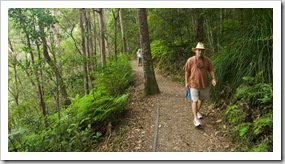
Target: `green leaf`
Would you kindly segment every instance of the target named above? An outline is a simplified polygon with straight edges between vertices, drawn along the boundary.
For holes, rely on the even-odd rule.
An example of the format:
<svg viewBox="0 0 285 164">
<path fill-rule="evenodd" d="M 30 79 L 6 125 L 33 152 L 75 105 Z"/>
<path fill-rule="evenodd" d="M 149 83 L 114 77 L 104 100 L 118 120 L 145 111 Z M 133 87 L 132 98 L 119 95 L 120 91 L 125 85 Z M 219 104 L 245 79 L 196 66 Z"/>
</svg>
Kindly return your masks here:
<svg viewBox="0 0 285 164">
<path fill-rule="evenodd" d="M 243 122 L 240 126 L 239 134 L 241 138 L 242 137 L 249 131 L 247 130 L 249 130 L 252 123 L 246 122 L 244 124 Z"/>
</svg>

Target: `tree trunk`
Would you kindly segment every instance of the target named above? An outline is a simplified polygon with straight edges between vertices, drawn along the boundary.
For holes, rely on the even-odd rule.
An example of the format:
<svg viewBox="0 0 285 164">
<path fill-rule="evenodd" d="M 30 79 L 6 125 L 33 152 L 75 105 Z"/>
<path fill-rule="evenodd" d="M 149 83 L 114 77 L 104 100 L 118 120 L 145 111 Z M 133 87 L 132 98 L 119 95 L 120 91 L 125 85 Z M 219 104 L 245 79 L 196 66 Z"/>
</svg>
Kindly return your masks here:
<svg viewBox="0 0 285 164">
<path fill-rule="evenodd" d="M 41 34 L 40 36 L 42 41 L 43 49 L 43 53 L 46 60 L 53 70 L 56 76 L 57 80 L 58 82 L 59 80 L 60 91 L 64 99 L 64 105 L 66 106 L 70 104 L 71 102 L 68 98 L 68 96 L 66 88 L 60 73 L 56 65 L 51 59 L 48 52 L 47 43 L 46 39 L 44 34 L 45 34 L 44 28 L 41 26 L 39 26 L 39 27 Z"/>
<path fill-rule="evenodd" d="M 90 51 L 88 55 L 88 66 L 90 67 L 89 72 L 90 73 L 92 71 L 91 58 L 94 51 L 93 46 L 93 42 L 92 38 L 93 34 L 92 31 L 91 20 L 90 9 L 87 9 L 86 14 L 86 23 L 88 43 L 87 42 L 89 50 Z"/>
<path fill-rule="evenodd" d="M 60 28 L 58 27 L 60 27 L 58 23 L 54 22 L 51 26 L 51 28 L 53 32 L 53 36 L 55 43 L 56 46 L 58 46 L 60 42 L 60 40 L 58 36 L 59 32 L 60 32 Z M 57 13 L 57 9 L 53 8 L 51 12 L 52 12 L 52 16 L 58 16 Z"/>
<path fill-rule="evenodd" d="M 115 51 L 114 49 L 115 55 L 115 60 L 117 64 L 117 23 L 119 12 L 119 10 L 117 10 L 117 16 L 116 14 L 112 9 L 112 12 L 114 20 L 114 47 Z"/>
<path fill-rule="evenodd" d="M 204 18 L 203 16 L 199 16 L 199 18 L 197 20 L 196 34 L 196 38 L 197 42 L 204 42 L 204 26 L 203 28 L 204 22 Z"/>
<path fill-rule="evenodd" d="M 58 36 L 59 32 L 59 25 L 58 23 L 54 23 L 50 25 L 53 33 L 50 33 L 50 40 L 51 38 L 50 44 L 51 46 L 50 53 L 52 53 L 53 57 L 54 63 L 57 63 L 56 58 L 56 47 L 60 46 L 59 45 L 59 40 Z M 55 108 L 57 112 L 58 116 L 58 120 L 60 121 L 60 99 L 59 86 L 59 82 L 57 77 L 55 83 L 56 87 L 55 92 L 53 89 L 53 94 L 55 102 Z M 58 15 L 56 13 L 56 9 L 53 9 L 52 11 L 52 15 L 54 16 Z M 37 43 L 37 45 L 39 51 L 39 46 Z M 42 76 L 42 70 L 41 72 L 41 78 Z M 40 57 L 40 52 L 39 54 L 39 59 Z M 52 77 L 50 77 L 53 81 Z"/>
<path fill-rule="evenodd" d="M 147 16 L 146 9 L 138 9 L 139 27 L 140 35 L 140 39 L 142 50 L 143 62 L 144 82 L 144 95 L 151 95 L 155 94 L 160 93 L 156 79 L 153 65 L 151 52 L 149 38 L 148 25 L 147 20 Z"/>
<path fill-rule="evenodd" d="M 93 29 L 94 37 L 94 50 L 92 60 L 92 64 L 94 68 L 94 70 L 93 68 L 94 72 L 96 72 L 96 68 L 97 62 L 96 58 L 97 50 L 96 38 L 97 34 L 96 21 L 96 14 L 94 9 L 93 11 L 94 25 Z M 95 76 L 94 78 L 92 74 L 92 79 L 95 80 Z"/>
<path fill-rule="evenodd" d="M 41 83 L 40 80 L 39 75 L 37 70 L 34 70 L 34 73 L 36 77 L 37 86 L 38 90 L 39 99 L 39 103 L 40 107 L 41 107 L 45 122 L 45 126 L 48 127 L 47 116 L 46 105 L 44 99 L 44 92 L 43 88 L 44 88 Z M 30 41 L 29 35 L 27 34 L 26 33 L 27 44 L 30 52 L 32 64 L 34 65 L 35 64 L 34 53 L 33 53 Z"/>
<path fill-rule="evenodd" d="M 17 60 L 16 55 L 14 52 L 14 51 L 11 40 L 10 39 L 9 37 L 8 39 L 9 46 L 12 56 L 13 63 L 12 61 L 12 63 L 14 72 L 15 84 L 15 88 L 16 86 L 15 91 L 16 89 L 15 93 L 13 92 L 11 92 L 15 100 L 17 107 L 19 104 L 19 94 L 18 83 L 17 66 L 16 68 L 17 64 Z"/>
<path fill-rule="evenodd" d="M 42 69 L 40 69 L 38 74 L 38 72 L 36 72 L 37 74 L 37 80 L 40 85 L 38 86 L 42 88 L 40 90 L 43 98 L 44 94 L 44 87 L 43 80 L 44 82 Z M 42 59 L 41 57 L 41 53 L 40 46 L 38 42 L 38 40 L 36 40 L 36 43 L 38 55 L 38 59 L 40 60 Z M 48 109 L 47 111 L 46 106 L 44 100 L 43 100 L 45 111 L 45 115 L 47 118 L 48 114 Z M 48 127 L 48 123 L 46 119 L 45 122 L 46 120 L 46 124 Z"/>
<path fill-rule="evenodd" d="M 109 36 L 108 38 L 109 35 L 107 31 L 106 31 L 104 36 L 106 45 L 105 49 L 106 47 L 106 50 L 107 56 L 110 57 L 110 49 L 109 38 L 108 40 Z"/>
<path fill-rule="evenodd" d="M 83 57 L 85 59 L 87 59 L 86 54 L 87 56 L 86 50 L 85 35 L 85 31 L 84 27 L 83 18 L 85 14 L 85 9 L 80 9 L 80 20 L 81 36 L 81 42 Z M 85 95 L 87 95 L 89 92 L 88 74 L 88 72 L 87 61 L 85 60 L 84 59 L 83 67 L 84 84 Z"/>
<path fill-rule="evenodd" d="M 126 40 L 124 31 L 124 27 L 122 14 L 122 10 L 120 7 L 119 11 L 120 25 L 122 38 L 123 50 L 123 54 L 126 54 Z"/>
<path fill-rule="evenodd" d="M 105 50 L 106 52 L 105 47 L 105 36 L 104 38 L 105 33 L 104 16 L 103 18 L 104 14 L 104 10 L 102 9 L 103 8 L 99 9 L 99 15 L 100 31 L 100 41 L 101 45 L 100 43 L 101 49 L 101 57 L 102 67 L 106 67 L 106 54 Z"/>
<path fill-rule="evenodd" d="M 86 42 L 87 50 L 87 72 L 88 88 L 89 88 L 88 92 L 88 94 L 91 88 L 92 88 L 92 84 L 90 74 L 91 70 L 92 72 L 91 67 L 91 60 L 92 46 L 92 42 L 91 35 L 92 37 L 91 31 L 90 18 L 89 9 L 88 10 L 87 8 L 83 14 L 84 17 L 86 30 L 85 33 L 87 44 Z"/>
<path fill-rule="evenodd" d="M 89 84 L 89 89 L 92 89 L 93 87 L 92 75 L 91 74 L 93 71 L 92 57 L 94 52 L 93 48 L 92 33 L 91 20 L 90 9 L 87 9 L 86 16 L 87 35 L 88 41 L 87 39 L 88 50 L 89 48 L 88 59 L 88 77 L 90 85 Z"/>
</svg>

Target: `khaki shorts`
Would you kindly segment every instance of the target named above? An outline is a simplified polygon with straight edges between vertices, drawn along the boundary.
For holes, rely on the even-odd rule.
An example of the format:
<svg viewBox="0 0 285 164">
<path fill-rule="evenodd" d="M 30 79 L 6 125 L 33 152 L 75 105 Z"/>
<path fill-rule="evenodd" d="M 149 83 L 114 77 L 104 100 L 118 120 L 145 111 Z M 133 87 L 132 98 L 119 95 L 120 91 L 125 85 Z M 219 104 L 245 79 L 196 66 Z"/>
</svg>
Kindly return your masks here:
<svg viewBox="0 0 285 164">
<path fill-rule="evenodd" d="M 206 88 L 200 88 L 202 89 L 195 88 L 191 88 L 191 99 L 195 102 L 197 102 L 199 100 L 208 100 L 210 97 L 210 93 L 209 95 L 210 88 L 208 87 Z"/>
</svg>

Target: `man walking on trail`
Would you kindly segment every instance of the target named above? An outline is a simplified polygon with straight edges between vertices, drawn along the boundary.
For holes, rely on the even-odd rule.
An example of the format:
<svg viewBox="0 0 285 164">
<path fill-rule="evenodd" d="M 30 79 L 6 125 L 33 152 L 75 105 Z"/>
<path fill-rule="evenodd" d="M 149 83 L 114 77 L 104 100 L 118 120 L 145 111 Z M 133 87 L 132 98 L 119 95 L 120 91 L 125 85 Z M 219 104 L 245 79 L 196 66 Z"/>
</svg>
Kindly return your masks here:
<svg viewBox="0 0 285 164">
<path fill-rule="evenodd" d="M 204 56 L 205 48 L 203 43 L 199 41 L 196 47 L 191 49 L 197 54 L 194 56 L 189 58 L 183 67 L 185 72 L 185 87 L 191 89 L 192 109 L 192 110 L 194 117 L 194 125 L 197 126 L 201 125 L 200 120 L 202 117 L 201 113 L 199 113 L 199 111 L 203 103 L 203 101 L 209 99 L 210 95 L 209 94 L 209 82 L 208 73 L 210 73 L 212 80 L 212 85 L 215 86 L 217 82 L 215 77 L 214 68 L 214 67 L 210 59 Z"/>
<path fill-rule="evenodd" d="M 137 64 L 138 66 L 142 66 L 142 54 L 141 49 L 138 49 L 137 54 Z"/>
</svg>

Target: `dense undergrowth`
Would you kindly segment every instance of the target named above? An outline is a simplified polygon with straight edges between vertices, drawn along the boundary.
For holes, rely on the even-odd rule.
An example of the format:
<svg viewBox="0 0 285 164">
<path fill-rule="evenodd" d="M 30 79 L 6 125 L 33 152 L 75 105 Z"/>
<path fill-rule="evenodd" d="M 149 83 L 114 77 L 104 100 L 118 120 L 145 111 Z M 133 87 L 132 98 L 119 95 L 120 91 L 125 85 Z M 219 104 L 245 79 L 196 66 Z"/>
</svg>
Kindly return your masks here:
<svg viewBox="0 0 285 164">
<path fill-rule="evenodd" d="M 254 77 L 243 77 L 244 84 L 236 90 L 233 99 L 227 107 L 222 111 L 224 118 L 230 124 L 229 133 L 233 140 L 236 145 L 236 151 L 273 151 L 273 88 L 272 84 L 268 83 L 261 83 L 260 79 L 262 72 L 261 72 Z"/>
<path fill-rule="evenodd" d="M 106 128 L 109 123 L 116 123 L 120 121 L 120 117 L 127 108 L 128 90 L 134 79 L 134 75 L 127 57 L 121 56 L 119 61 L 110 65 L 106 68 L 102 69 L 98 75 L 96 82 L 95 88 L 92 89 L 89 94 L 81 97 L 78 93 L 75 97 L 71 98 L 72 104 L 68 107 L 61 110 L 61 116 L 59 121 L 58 117 L 58 113 L 53 113 L 48 116 L 48 127 L 45 127 L 43 116 L 29 121 L 24 117 L 23 118 L 26 122 L 22 127 L 9 133 L 9 151 L 22 152 L 72 152 L 89 151 L 96 146 L 100 138 L 106 132 Z"/>
</svg>

